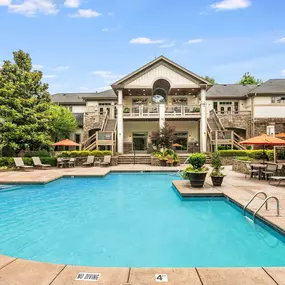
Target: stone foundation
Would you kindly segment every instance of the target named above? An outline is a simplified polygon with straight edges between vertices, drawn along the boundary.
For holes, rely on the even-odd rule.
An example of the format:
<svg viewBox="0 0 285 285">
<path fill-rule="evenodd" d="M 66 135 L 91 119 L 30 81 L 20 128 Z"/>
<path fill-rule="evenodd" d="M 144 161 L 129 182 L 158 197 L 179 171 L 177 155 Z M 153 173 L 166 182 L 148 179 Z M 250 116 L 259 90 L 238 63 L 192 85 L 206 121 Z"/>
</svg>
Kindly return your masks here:
<svg viewBox="0 0 285 285">
<path fill-rule="evenodd" d="M 248 173 L 246 166 L 246 164 L 251 163 L 259 163 L 259 161 L 242 161 L 234 159 L 233 161 L 232 170 L 235 171 L 245 174 L 246 173 Z"/>
<path fill-rule="evenodd" d="M 159 158 L 152 156 L 151 157 L 151 165 L 154 166 L 161 166 Z"/>
<path fill-rule="evenodd" d="M 277 134 L 283 132 L 285 132 L 285 118 L 262 118 L 258 119 L 255 119 L 254 128 L 254 136 L 257 136 L 262 134 L 266 134 L 267 130 L 267 126 L 271 125 L 275 125 L 275 133 Z"/>
<path fill-rule="evenodd" d="M 133 153 L 133 148 L 132 143 L 130 143 L 124 142 L 124 154 L 128 154 Z"/>
</svg>

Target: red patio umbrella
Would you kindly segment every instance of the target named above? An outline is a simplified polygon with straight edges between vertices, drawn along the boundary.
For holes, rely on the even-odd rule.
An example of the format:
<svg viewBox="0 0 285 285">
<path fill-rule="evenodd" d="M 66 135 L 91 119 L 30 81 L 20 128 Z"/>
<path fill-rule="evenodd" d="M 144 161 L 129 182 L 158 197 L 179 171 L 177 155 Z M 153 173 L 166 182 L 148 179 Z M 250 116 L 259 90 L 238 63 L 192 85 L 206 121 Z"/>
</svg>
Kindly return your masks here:
<svg viewBox="0 0 285 285">
<path fill-rule="evenodd" d="M 66 140 L 63 140 L 53 144 L 55 146 L 65 146 L 69 147 L 70 145 L 70 147 L 75 146 L 73 147 L 78 146 L 79 146 L 81 145 L 77 143 L 68 139 L 64 139 Z"/>
</svg>

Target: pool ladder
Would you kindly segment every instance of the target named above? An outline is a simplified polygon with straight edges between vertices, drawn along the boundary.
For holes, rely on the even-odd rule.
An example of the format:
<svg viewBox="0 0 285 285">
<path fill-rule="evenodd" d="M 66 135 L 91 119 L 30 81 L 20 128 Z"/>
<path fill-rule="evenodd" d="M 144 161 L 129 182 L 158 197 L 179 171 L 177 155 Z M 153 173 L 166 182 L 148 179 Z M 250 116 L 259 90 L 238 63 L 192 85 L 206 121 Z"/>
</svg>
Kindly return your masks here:
<svg viewBox="0 0 285 285">
<path fill-rule="evenodd" d="M 270 196 L 268 197 L 266 193 L 261 191 L 259 192 L 257 192 L 244 207 L 243 209 L 243 213 L 244 217 L 246 214 L 246 210 L 247 208 L 250 204 L 257 196 L 261 194 L 264 195 L 264 200 L 258 209 L 254 212 L 253 217 L 253 222 L 255 222 L 256 217 L 257 213 L 261 210 L 261 208 L 265 205 L 266 210 L 268 210 L 268 202 L 270 199 L 274 199 L 276 201 L 277 209 L 276 207 L 277 212 L 276 216 L 279 216 L 280 211 L 279 208 L 279 200 L 278 198 L 274 196 Z"/>
</svg>

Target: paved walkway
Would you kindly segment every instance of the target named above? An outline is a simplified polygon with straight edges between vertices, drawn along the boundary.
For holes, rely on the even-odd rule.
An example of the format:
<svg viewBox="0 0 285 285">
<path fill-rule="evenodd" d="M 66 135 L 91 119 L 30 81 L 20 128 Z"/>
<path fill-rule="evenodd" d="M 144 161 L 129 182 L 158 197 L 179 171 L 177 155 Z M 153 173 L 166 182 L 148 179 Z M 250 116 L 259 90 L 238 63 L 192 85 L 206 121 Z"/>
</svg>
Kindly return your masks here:
<svg viewBox="0 0 285 285">
<path fill-rule="evenodd" d="M 53 285 L 92 284 L 92 282 L 75 280 L 79 272 L 100 273 L 100 279 L 94 284 L 111 285 L 148 285 L 157 284 L 160 278 L 167 278 L 161 274 L 167 274 L 168 285 L 239 285 L 243 284 L 250 285 L 285 285 L 285 267 L 279 268 L 100 268 L 50 264 L 38 262 L 22 260 L 0 255 L 0 285 Z M 285 230 L 285 187 L 276 187 L 268 185 L 267 181 L 249 180 L 245 180 L 244 175 L 231 171 L 229 167 L 225 169 L 227 176 L 222 187 L 213 188 L 208 177 L 205 189 L 200 191 L 205 193 L 210 192 L 220 196 L 224 194 L 228 197 L 243 205 L 258 191 L 264 191 L 269 195 L 276 195 L 280 200 L 280 217 L 275 217 L 275 210 L 276 206 L 272 200 L 269 204 L 269 211 L 263 210 L 260 213 L 261 217 L 274 224 L 282 230 Z M 123 165 L 121 166 L 106 168 L 96 168 L 54 169 L 43 171 L 37 170 L 33 172 L 12 172 L 0 173 L 0 183 L 18 183 L 22 182 L 27 183 L 46 183 L 55 179 L 68 175 L 80 176 L 97 175 L 101 176 L 109 173 L 109 171 L 145 171 L 178 170 L 178 168 L 169 168 L 153 167 L 146 165 Z M 198 190 L 193 191 L 187 182 L 178 182 L 184 190 L 186 195 L 197 194 Z M 250 208 L 252 211 L 256 209 L 262 201 L 259 197 Z"/>
</svg>

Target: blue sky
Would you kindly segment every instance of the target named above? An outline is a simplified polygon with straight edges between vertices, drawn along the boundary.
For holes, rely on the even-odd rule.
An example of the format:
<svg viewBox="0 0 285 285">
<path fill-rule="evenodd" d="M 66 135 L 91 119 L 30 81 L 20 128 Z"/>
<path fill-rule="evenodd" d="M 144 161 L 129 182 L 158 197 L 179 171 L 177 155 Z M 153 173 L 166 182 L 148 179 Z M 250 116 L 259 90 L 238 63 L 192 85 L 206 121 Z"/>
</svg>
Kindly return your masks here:
<svg viewBox="0 0 285 285">
<path fill-rule="evenodd" d="M 285 78 L 285 23 L 284 19 L 285 1 L 281 0 L 88 0 L 0 0 L 0 24 L 1 28 L 0 63 L 5 59 L 11 59 L 12 51 L 22 49 L 32 56 L 33 64 L 44 73 L 44 80 L 50 84 L 50 93 L 63 92 L 92 92 L 102 90 L 121 77 L 128 74 L 159 55 L 163 55 L 202 76 L 207 75 L 214 77 L 218 83 L 235 83 L 241 78 L 242 74 L 248 71 L 258 78 L 265 80 L 272 78 Z"/>
</svg>

